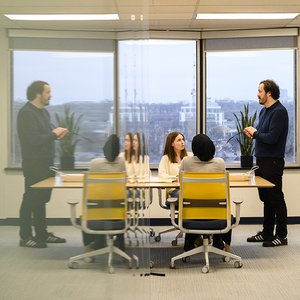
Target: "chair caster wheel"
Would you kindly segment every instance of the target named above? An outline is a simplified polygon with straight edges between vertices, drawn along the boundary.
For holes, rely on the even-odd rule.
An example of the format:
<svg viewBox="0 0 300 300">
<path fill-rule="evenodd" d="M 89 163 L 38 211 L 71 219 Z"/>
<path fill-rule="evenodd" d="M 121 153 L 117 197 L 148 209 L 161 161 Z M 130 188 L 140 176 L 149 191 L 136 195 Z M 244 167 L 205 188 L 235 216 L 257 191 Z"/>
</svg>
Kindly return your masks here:
<svg viewBox="0 0 300 300">
<path fill-rule="evenodd" d="M 150 237 L 154 237 L 155 235 L 155 231 L 151 230 L 150 233 Z"/>
<path fill-rule="evenodd" d="M 178 242 L 177 244 L 177 240 L 172 240 L 171 244 L 173 245 L 171 246 L 177 246 Z"/>
<path fill-rule="evenodd" d="M 161 237 L 160 236 L 156 236 L 155 239 L 156 242 L 160 242 L 161 241 Z"/>
<path fill-rule="evenodd" d="M 183 258 L 182 257 L 182 261 L 186 263 L 189 263 L 190 261 L 190 257 L 188 256 Z"/>
<path fill-rule="evenodd" d="M 69 262 L 68 265 L 69 268 L 72 269 L 78 269 L 79 268 L 79 264 L 76 262 Z"/>
<path fill-rule="evenodd" d="M 208 273 L 209 271 L 209 266 L 206 266 L 202 267 L 201 271 L 203 272 L 201 273 Z"/>
<path fill-rule="evenodd" d="M 151 270 L 154 266 L 154 262 L 152 261 L 150 261 L 150 268 Z"/>
<path fill-rule="evenodd" d="M 230 257 L 226 256 L 223 256 L 223 261 L 225 262 L 229 262 L 230 261 Z"/>
<path fill-rule="evenodd" d="M 242 261 L 235 261 L 234 263 L 234 267 L 237 268 L 241 268 L 243 265 Z"/>
<path fill-rule="evenodd" d="M 108 266 L 108 272 L 109 274 L 113 274 L 115 270 L 114 269 L 111 265 L 109 268 Z"/>
<path fill-rule="evenodd" d="M 90 263 L 94 262 L 94 258 L 92 257 L 88 257 L 84 258 L 84 260 L 86 263 Z"/>
</svg>

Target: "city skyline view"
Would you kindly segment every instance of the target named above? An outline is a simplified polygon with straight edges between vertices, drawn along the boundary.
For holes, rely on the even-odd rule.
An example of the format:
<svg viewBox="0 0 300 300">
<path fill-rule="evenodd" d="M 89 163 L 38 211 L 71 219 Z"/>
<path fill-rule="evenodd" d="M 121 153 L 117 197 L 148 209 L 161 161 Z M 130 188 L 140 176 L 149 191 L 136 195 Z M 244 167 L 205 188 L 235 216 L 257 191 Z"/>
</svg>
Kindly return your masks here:
<svg viewBox="0 0 300 300">
<path fill-rule="evenodd" d="M 151 163 L 157 164 L 161 158 L 166 136 L 170 131 L 181 131 L 187 140 L 187 148 L 196 132 L 196 41 L 167 41 L 151 40 L 151 42 L 142 41 L 138 42 L 124 41 L 119 42 L 119 76 L 118 80 L 119 108 L 124 110 L 117 116 L 121 125 L 119 129 L 121 140 L 127 131 L 149 131 L 150 145 L 149 151 Z M 281 88 L 281 101 L 288 107 L 290 118 L 290 129 L 291 133 L 289 162 L 295 162 L 295 143 L 294 139 L 295 129 L 294 115 L 295 105 L 295 49 L 287 50 L 266 50 L 209 52 L 205 52 L 206 88 L 206 133 L 214 140 L 218 155 L 224 158 L 225 162 L 239 162 L 239 149 L 234 142 L 227 144 L 227 140 L 235 131 L 235 127 L 233 113 L 239 113 L 245 103 L 250 103 L 250 112 L 263 108 L 258 104 L 257 89 L 260 81 L 267 78 L 273 78 Z M 30 51 L 13 51 L 13 99 L 15 103 L 26 101 L 26 88 L 33 80 L 42 79 L 50 84 L 52 97 L 48 110 L 53 112 L 56 108 L 61 111 L 61 105 L 70 104 L 78 115 L 85 110 L 83 133 L 102 144 L 109 133 L 114 133 L 114 64 L 115 60 L 114 53 Z M 90 157 L 101 155 L 102 146 L 79 143 L 78 162 L 83 163 L 89 161 Z M 141 121 L 142 111 L 146 111 L 147 115 Z M 104 106 L 107 111 L 102 112 Z M 232 102 L 237 104 L 232 107 Z"/>
</svg>

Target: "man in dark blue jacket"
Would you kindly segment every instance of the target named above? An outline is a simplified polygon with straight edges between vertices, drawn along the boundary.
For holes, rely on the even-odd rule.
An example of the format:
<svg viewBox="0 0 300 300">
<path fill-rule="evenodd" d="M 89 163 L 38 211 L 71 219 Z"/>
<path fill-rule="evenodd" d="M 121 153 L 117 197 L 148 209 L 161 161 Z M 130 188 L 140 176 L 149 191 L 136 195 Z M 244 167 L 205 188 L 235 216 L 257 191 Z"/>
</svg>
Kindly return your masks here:
<svg viewBox="0 0 300 300">
<path fill-rule="evenodd" d="M 256 140 L 255 145 L 256 164 L 260 167 L 255 173 L 276 185 L 272 188 L 262 188 L 258 189 L 260 198 L 264 205 L 264 215 L 263 230 L 259 232 L 255 235 L 247 239 L 248 242 L 263 242 L 263 247 L 271 247 L 287 245 L 287 209 L 282 190 L 282 178 L 284 167 L 284 160 L 285 148 L 288 132 L 289 121 L 287 111 L 283 105 L 279 102 L 280 91 L 278 86 L 273 80 L 264 80 L 259 84 L 257 96 L 260 104 L 265 106 L 261 111 L 259 117 L 259 122 L 257 128 L 249 127 L 244 129 L 245 133 L 250 137 Z M 274 236 L 275 219 L 277 219 L 277 225 Z"/>
<path fill-rule="evenodd" d="M 47 247 L 47 243 L 64 243 L 65 239 L 57 237 L 47 231 L 46 222 L 46 204 L 50 199 L 51 193 L 51 189 L 34 189 L 30 186 L 49 177 L 54 176 L 49 167 L 53 165 L 54 153 L 54 140 L 64 137 L 68 130 L 60 127 L 53 129 L 50 122 L 50 116 L 48 112 L 44 107 L 48 105 L 51 97 L 50 90 L 50 86 L 45 81 L 34 81 L 27 89 L 27 98 L 29 101 L 20 109 L 17 119 L 17 126 L 22 156 L 22 167 L 25 180 L 25 191 L 20 210 L 20 246 L 32 248 L 43 248 Z M 31 219 L 33 214 L 33 223 L 35 230 L 35 238 L 32 234 Z"/>
</svg>

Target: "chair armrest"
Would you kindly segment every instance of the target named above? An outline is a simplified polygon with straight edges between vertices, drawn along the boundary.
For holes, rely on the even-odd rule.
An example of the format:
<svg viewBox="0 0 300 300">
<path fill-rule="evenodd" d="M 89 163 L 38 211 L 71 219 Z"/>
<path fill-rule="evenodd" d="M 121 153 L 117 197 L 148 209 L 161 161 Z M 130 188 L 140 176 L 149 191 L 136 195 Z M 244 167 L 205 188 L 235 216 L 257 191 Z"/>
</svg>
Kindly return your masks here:
<svg viewBox="0 0 300 300">
<path fill-rule="evenodd" d="M 239 198 L 240 199 L 235 198 L 234 200 L 233 198 L 233 203 L 238 204 L 238 205 L 243 203 L 243 199 Z"/>
<path fill-rule="evenodd" d="M 235 205 L 236 205 L 236 210 L 235 208 L 236 214 L 235 212 L 236 221 L 232 226 L 232 228 L 234 228 L 239 224 L 240 220 L 240 206 L 243 202 L 243 199 L 239 198 L 238 200 L 237 198 L 232 200 Z"/>
<path fill-rule="evenodd" d="M 78 225 L 76 222 L 76 205 L 80 202 L 77 200 L 69 200 L 66 202 L 70 205 L 71 215 L 70 219 L 73 226 L 81 230 L 82 230 L 82 226 Z"/>
<path fill-rule="evenodd" d="M 170 203 L 170 212 L 171 222 L 173 226 L 177 229 L 179 229 L 178 224 L 175 223 L 175 203 L 177 200 L 177 198 L 169 198 L 168 197 L 167 202 Z"/>
<path fill-rule="evenodd" d="M 72 205 L 76 205 L 80 202 L 76 199 L 71 199 L 67 201 L 68 204 Z"/>
<path fill-rule="evenodd" d="M 175 203 L 177 200 L 177 198 L 169 198 L 168 197 L 167 202 L 171 204 L 171 203 Z"/>
</svg>

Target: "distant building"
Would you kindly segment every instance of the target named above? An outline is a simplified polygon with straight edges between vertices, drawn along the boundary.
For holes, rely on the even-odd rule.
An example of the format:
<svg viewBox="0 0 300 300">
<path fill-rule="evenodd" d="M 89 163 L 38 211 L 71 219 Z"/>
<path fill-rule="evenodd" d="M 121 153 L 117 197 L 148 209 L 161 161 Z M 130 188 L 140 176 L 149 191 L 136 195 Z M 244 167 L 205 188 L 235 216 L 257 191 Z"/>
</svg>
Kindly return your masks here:
<svg viewBox="0 0 300 300">
<path fill-rule="evenodd" d="M 220 126 L 223 126 L 224 124 L 224 113 L 222 110 L 221 106 L 220 106 L 215 102 L 209 102 L 209 100 L 206 104 L 206 119 L 207 123 L 209 122 L 213 122 Z"/>
<path fill-rule="evenodd" d="M 196 108 L 191 106 L 182 106 L 180 110 L 179 117 L 179 122 L 185 122 L 192 118 L 195 119 L 196 113 Z"/>
<path fill-rule="evenodd" d="M 119 110 L 119 114 L 118 118 L 120 123 L 125 123 L 140 122 L 145 122 L 147 121 L 146 114 L 146 110 L 144 106 L 136 107 L 138 106 L 132 107 L 129 106 L 125 107 L 120 107 Z M 113 126 L 114 122 L 114 107 L 112 107 L 111 110 L 110 115 L 109 117 L 111 126 Z"/>
</svg>

